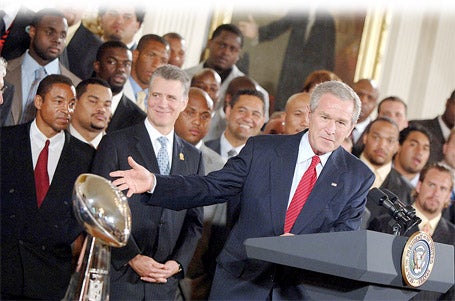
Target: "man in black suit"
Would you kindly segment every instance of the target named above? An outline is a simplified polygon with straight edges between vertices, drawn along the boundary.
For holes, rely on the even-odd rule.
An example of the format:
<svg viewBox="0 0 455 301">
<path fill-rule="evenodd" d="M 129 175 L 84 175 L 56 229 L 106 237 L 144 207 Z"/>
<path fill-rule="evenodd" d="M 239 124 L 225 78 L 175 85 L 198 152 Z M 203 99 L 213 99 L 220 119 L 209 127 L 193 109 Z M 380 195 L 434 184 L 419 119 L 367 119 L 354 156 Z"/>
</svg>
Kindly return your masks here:
<svg viewBox="0 0 455 301">
<path fill-rule="evenodd" d="M 3 8 L 6 15 L 2 18 L 5 20 L 7 15 L 12 22 L 5 22 L 5 33 L 2 34 L 0 38 L 0 55 L 7 60 L 11 60 L 21 56 L 29 47 L 30 43 L 30 38 L 28 33 L 26 30 L 27 26 L 30 25 L 34 17 L 35 12 L 23 6 L 17 7 L 16 4 L 10 4 Z"/>
<path fill-rule="evenodd" d="M 68 23 L 68 33 L 66 41 L 67 46 L 66 47 L 60 58 L 65 66 L 73 73 L 81 79 L 86 79 L 92 76 L 93 72 L 93 64 L 95 60 L 98 49 L 102 43 L 101 39 L 84 26 L 81 19 L 84 11 L 75 7 L 65 7 L 61 9 Z"/>
<path fill-rule="evenodd" d="M 415 208 L 417 216 L 422 219 L 421 223 L 409 232 L 411 234 L 418 230 L 426 232 L 431 235 L 434 241 L 455 246 L 455 225 L 442 217 L 442 211 L 450 203 L 450 194 L 454 184 L 451 171 L 441 165 L 434 164 L 430 164 L 423 169 L 420 175 L 419 181 L 416 187 L 416 195 L 412 206 Z M 454 300 L 455 296 L 455 289 L 454 286 L 445 294 L 423 291 L 416 295 L 412 300 Z M 390 215 L 384 214 L 372 221 L 369 228 L 371 230 L 392 234 L 393 230 L 389 223 L 391 219 Z"/>
<path fill-rule="evenodd" d="M 438 116 L 433 119 L 419 120 L 411 120 L 409 125 L 415 124 L 419 124 L 427 128 L 430 132 L 432 136 L 431 143 L 431 151 L 430 156 L 429 163 L 433 163 L 441 161 L 443 158 L 443 153 L 442 148 L 448 137 L 452 128 L 454 128 L 455 118 L 455 89 L 450 96 L 446 101 L 445 110 L 443 114 Z"/>
<path fill-rule="evenodd" d="M 102 44 L 97 53 L 96 60 L 94 63 L 94 69 L 97 77 L 105 80 L 110 84 L 113 96 L 111 108 L 112 116 L 105 132 L 109 132 L 127 127 L 142 122 L 146 117 L 146 113 L 124 94 L 123 88 L 131 72 L 132 54 L 125 44 L 119 41 L 109 41 Z"/>
<path fill-rule="evenodd" d="M 2 128 L 1 143 L 1 243 L 1 299 L 34 299 L 57 300 L 62 299 L 68 286 L 72 270 L 72 251 L 77 253 L 72 244 L 83 231 L 74 215 L 72 205 L 73 183 L 79 175 L 90 170 L 94 150 L 89 146 L 70 136 L 66 131 L 75 103 L 75 89 L 70 79 L 62 75 L 49 75 L 41 81 L 34 102 L 37 109 L 36 119 L 26 124 Z M 47 192 L 39 189 L 43 182 L 36 174 L 39 170 L 36 166 L 41 160 L 42 149 L 48 144 L 47 164 L 43 163 L 50 183 Z"/>
<path fill-rule="evenodd" d="M 145 205 L 140 200 L 149 197 L 146 193 L 136 195 L 129 200 L 132 216 L 132 232 L 126 247 L 112 249 L 111 287 L 110 298 L 114 300 L 172 300 L 176 296 L 179 280 L 183 278 L 202 232 L 203 214 L 202 208 L 175 211 Z M 165 65 L 155 70 L 150 83 L 150 96 L 148 100 L 147 120 L 126 129 L 106 134 L 100 143 L 94 162 L 93 172 L 108 178 L 111 171 L 128 168 L 128 156 L 133 156 L 142 164 L 156 173 L 181 175 L 204 174 L 202 156 L 200 151 L 174 133 L 174 124 L 180 113 L 185 109 L 188 99 L 189 79 L 185 72 L 175 66 Z"/>
</svg>

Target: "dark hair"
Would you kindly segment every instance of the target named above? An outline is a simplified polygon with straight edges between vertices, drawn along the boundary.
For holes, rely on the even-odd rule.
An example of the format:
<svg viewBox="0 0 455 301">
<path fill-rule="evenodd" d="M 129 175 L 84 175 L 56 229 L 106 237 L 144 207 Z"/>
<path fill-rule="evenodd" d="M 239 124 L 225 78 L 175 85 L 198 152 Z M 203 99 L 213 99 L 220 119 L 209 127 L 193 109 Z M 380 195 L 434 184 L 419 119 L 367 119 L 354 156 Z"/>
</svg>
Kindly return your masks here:
<svg viewBox="0 0 455 301">
<path fill-rule="evenodd" d="M 146 34 L 141 37 L 139 41 L 136 49 L 139 51 L 142 51 L 145 46 L 145 45 L 147 42 L 152 40 L 160 43 L 164 45 L 168 48 L 169 47 L 169 43 L 162 37 L 158 35 L 154 34 Z"/>
<path fill-rule="evenodd" d="M 390 96 L 385 98 L 380 101 L 377 107 L 377 111 L 378 113 L 380 112 L 380 108 L 383 103 L 387 101 L 399 102 L 399 103 L 403 104 L 403 105 L 405 109 L 405 114 L 407 111 L 407 104 L 400 98 L 396 96 Z"/>
<path fill-rule="evenodd" d="M 36 95 L 38 95 L 44 99 L 46 94 L 47 94 L 54 84 L 65 84 L 69 86 L 74 86 L 73 83 L 70 78 L 64 75 L 58 74 L 51 74 L 42 79 L 38 86 Z"/>
<path fill-rule="evenodd" d="M 317 70 L 310 73 L 306 78 L 303 85 L 301 92 L 309 92 L 311 88 L 315 87 L 318 84 L 323 82 L 332 80 L 341 81 L 341 79 L 334 73 L 328 70 L 322 69 L 321 70 Z"/>
<path fill-rule="evenodd" d="M 60 11 L 56 9 L 50 8 L 44 8 L 35 13 L 32 20 L 30 24 L 32 26 L 37 27 L 42 20 L 45 16 L 54 16 L 58 17 L 65 18 L 64 14 Z"/>
<path fill-rule="evenodd" d="M 141 24 L 143 23 L 145 15 L 145 11 L 144 7 L 140 6 L 135 6 L 134 9 L 137 21 Z M 112 7 L 106 6 L 100 6 L 98 10 L 98 16 L 103 16 L 107 11 L 107 10 L 111 8 Z"/>
<path fill-rule="evenodd" d="M 449 99 L 454 100 L 455 100 L 455 89 L 451 94 L 449 98 Z"/>
<path fill-rule="evenodd" d="M 240 37 L 241 41 L 239 46 L 243 47 L 244 36 L 243 35 L 239 28 L 236 25 L 232 24 L 223 24 L 219 26 L 218 26 L 212 34 L 211 40 L 215 39 L 218 36 L 223 32 L 221 31 L 227 31 L 232 33 Z"/>
<path fill-rule="evenodd" d="M 111 89 L 111 87 L 108 82 L 100 78 L 97 78 L 94 77 L 86 79 L 83 80 L 77 85 L 76 90 L 76 98 L 79 99 L 87 90 L 87 86 L 91 84 L 94 85 L 100 85 L 105 87 Z"/>
<path fill-rule="evenodd" d="M 102 56 L 107 49 L 116 48 L 121 48 L 130 51 L 126 44 L 120 41 L 116 41 L 113 40 L 105 42 L 98 48 L 96 55 L 96 61 L 100 61 Z"/>
<path fill-rule="evenodd" d="M 389 123 L 396 127 L 399 132 L 399 128 L 396 122 L 392 119 L 388 117 L 384 116 L 382 117 L 378 117 L 374 120 L 369 123 L 365 130 L 366 135 L 367 134 L 371 131 L 370 130 L 373 125 L 374 124 L 380 121 L 384 121 Z"/>
<path fill-rule="evenodd" d="M 409 135 L 413 132 L 420 132 L 426 136 L 431 143 L 431 133 L 424 127 L 418 124 L 413 124 L 409 126 L 400 131 L 399 138 L 399 144 L 402 145 Z M 431 145 L 430 143 L 430 147 L 431 149 Z"/>
<path fill-rule="evenodd" d="M 251 90 L 247 89 L 249 90 L 240 90 L 235 93 L 232 98 L 229 104 L 230 107 L 232 108 L 238 101 L 241 96 L 244 95 L 254 96 L 260 99 L 263 104 L 263 111 L 265 111 L 265 104 L 264 95 L 262 92 L 255 90 Z"/>
</svg>

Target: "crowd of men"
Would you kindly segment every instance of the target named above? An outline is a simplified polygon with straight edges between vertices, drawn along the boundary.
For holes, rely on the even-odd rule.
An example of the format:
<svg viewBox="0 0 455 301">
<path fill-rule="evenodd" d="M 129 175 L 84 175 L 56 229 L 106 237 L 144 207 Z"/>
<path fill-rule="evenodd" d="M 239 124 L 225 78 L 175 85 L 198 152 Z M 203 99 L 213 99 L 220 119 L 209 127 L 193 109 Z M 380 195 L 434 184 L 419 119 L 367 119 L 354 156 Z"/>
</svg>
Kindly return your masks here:
<svg viewBox="0 0 455 301">
<path fill-rule="evenodd" d="M 443 113 L 430 120 L 407 120 L 407 102 L 394 95 L 380 98 L 380 89 L 372 79 L 360 79 L 350 87 L 329 70 L 315 70 L 293 91 L 288 90 L 282 111 L 272 111 L 269 93 L 236 66 L 243 46 L 245 28 L 223 23 L 212 32 L 207 45 L 207 58 L 194 67 L 183 70 L 187 42 L 179 33 L 171 32 L 164 35 L 146 34 L 135 40 L 146 14 L 142 8 L 128 5 L 121 8 L 99 7 L 100 37 L 82 24 L 83 11 L 62 7 L 34 12 L 24 7 L 0 10 L 1 23 L 0 94 L 1 165 L 1 299 L 63 299 L 75 266 L 86 234 L 75 218 L 71 201 L 74 181 L 82 173 L 91 172 L 110 179 L 128 194 L 132 217 L 132 232 L 126 247 L 112 248 L 110 300 L 166 300 L 243 299 L 306 298 L 304 287 L 297 285 L 281 286 L 284 273 L 297 280 L 298 273 L 246 259 L 244 238 L 365 229 L 390 233 L 389 216 L 384 209 L 365 199 L 370 188 L 387 189 L 396 194 L 403 203 L 413 207 L 421 221 L 417 229 L 429 233 L 436 242 L 455 245 L 455 90 L 448 96 Z M 288 213 L 300 192 L 300 181 L 314 168 L 314 185 L 288 228 Z M 454 287 L 444 294 L 420 292 L 414 300 L 454 300 Z M 327 216 L 309 225 L 306 221 L 315 219 L 319 214 Z M 333 189 L 329 191 L 322 185 L 330 181 Z M 331 201 L 330 213 L 321 210 Z"/>
</svg>

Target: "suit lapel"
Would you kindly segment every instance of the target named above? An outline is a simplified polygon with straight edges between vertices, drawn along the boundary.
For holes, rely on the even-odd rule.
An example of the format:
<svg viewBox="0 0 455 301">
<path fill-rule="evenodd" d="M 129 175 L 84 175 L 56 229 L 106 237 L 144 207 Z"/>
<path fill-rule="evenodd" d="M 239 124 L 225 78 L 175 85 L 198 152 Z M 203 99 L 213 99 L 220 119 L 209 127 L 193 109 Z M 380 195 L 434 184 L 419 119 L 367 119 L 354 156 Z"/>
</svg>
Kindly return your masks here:
<svg viewBox="0 0 455 301">
<path fill-rule="evenodd" d="M 172 155 L 172 164 L 170 172 L 170 174 L 186 174 L 186 164 L 180 164 L 180 161 L 184 161 L 185 160 L 185 156 L 184 147 L 182 141 L 178 136 L 174 134 L 173 152 Z"/>
<path fill-rule="evenodd" d="M 283 234 L 285 215 L 286 215 L 287 205 L 291 188 L 298 154 L 299 146 L 303 133 L 302 134 L 293 136 L 284 143 L 280 145 L 276 148 L 276 157 L 270 163 L 270 177 L 269 181 L 271 220 L 273 223 L 274 231 L 277 236 Z"/>
<path fill-rule="evenodd" d="M 135 134 L 136 132 L 135 138 L 136 142 L 135 146 L 137 150 L 137 154 L 134 156 L 142 158 L 142 163 L 143 161 L 145 167 L 152 172 L 156 172 L 159 173 L 159 168 L 158 164 L 153 147 L 153 145 L 149 135 L 145 127 L 144 123 L 140 123 L 134 127 L 136 127 Z"/>
<path fill-rule="evenodd" d="M 295 234 L 304 233 L 305 229 L 310 229 L 309 225 L 322 214 L 321 213 L 328 203 L 340 193 L 343 174 L 339 172 L 348 168 L 345 160 L 344 159 L 342 149 L 339 148 L 333 152 L 327 161 L 313 189 L 296 221 L 292 232 Z"/>
</svg>

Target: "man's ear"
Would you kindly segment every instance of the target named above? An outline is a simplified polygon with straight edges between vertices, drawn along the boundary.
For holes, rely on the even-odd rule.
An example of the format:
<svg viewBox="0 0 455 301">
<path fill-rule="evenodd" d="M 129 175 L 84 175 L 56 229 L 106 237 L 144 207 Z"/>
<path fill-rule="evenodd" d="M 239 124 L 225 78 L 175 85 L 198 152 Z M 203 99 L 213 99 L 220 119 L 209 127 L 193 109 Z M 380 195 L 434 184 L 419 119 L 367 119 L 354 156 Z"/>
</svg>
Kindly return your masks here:
<svg viewBox="0 0 455 301">
<path fill-rule="evenodd" d="M 34 100 L 34 104 L 37 110 L 40 110 L 42 106 L 43 101 L 44 101 L 42 97 L 41 96 L 37 94 L 36 96 L 35 94 Z"/>
</svg>

